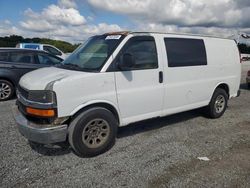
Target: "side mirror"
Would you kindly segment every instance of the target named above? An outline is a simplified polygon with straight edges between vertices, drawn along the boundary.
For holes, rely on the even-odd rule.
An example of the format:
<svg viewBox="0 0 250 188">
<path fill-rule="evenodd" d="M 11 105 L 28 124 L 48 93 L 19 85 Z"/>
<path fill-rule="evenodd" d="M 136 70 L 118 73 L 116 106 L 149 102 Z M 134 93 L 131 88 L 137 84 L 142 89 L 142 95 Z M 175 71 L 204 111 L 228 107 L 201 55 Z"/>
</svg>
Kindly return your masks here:
<svg viewBox="0 0 250 188">
<path fill-rule="evenodd" d="M 135 65 L 135 60 L 132 54 L 128 53 L 126 53 L 121 56 L 121 57 L 118 65 L 121 70 L 128 70 Z"/>
</svg>

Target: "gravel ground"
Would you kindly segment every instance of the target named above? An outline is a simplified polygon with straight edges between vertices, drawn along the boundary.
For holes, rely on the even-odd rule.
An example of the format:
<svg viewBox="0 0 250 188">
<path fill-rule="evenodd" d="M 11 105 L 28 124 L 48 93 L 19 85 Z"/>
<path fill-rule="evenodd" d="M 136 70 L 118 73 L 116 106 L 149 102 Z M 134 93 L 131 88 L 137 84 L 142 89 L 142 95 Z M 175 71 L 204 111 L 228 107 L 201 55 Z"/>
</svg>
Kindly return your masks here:
<svg viewBox="0 0 250 188">
<path fill-rule="evenodd" d="M 250 90 L 247 90 L 245 82 L 246 70 L 250 68 L 250 63 L 243 63 L 242 86 L 241 84 L 242 93 L 240 97 L 230 100 L 228 109 L 221 119 L 212 120 L 205 118 L 200 110 L 196 110 L 178 114 L 167 117 L 137 123 L 127 127 L 120 128 L 116 144 L 111 150 L 104 154 L 94 158 L 79 158 L 73 153 L 67 144 L 61 146 L 31 147 L 27 141 L 18 132 L 10 110 L 14 104 L 14 100 L 0 103 L 0 187 L 93 187 L 250 187 Z M 200 161 L 196 157 L 208 157 L 211 161 Z"/>
</svg>

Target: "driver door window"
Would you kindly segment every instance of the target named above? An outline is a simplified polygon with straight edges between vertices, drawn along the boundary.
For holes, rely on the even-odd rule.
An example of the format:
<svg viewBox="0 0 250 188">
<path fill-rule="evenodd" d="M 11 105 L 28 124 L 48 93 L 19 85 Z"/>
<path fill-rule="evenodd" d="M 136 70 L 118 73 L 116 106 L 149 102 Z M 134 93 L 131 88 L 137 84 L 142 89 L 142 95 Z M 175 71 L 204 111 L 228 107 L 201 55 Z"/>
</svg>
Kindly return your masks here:
<svg viewBox="0 0 250 188">
<path fill-rule="evenodd" d="M 135 61 L 135 65 L 132 67 L 130 67 L 130 70 L 136 70 L 149 69 L 153 69 L 158 68 L 158 64 L 157 55 L 156 45 L 154 40 L 153 37 L 147 36 L 143 37 L 134 37 L 129 40 L 122 50 L 120 54 L 120 57 L 124 54 L 131 54 Z M 121 59 L 121 58 L 119 58 L 119 62 Z"/>
</svg>

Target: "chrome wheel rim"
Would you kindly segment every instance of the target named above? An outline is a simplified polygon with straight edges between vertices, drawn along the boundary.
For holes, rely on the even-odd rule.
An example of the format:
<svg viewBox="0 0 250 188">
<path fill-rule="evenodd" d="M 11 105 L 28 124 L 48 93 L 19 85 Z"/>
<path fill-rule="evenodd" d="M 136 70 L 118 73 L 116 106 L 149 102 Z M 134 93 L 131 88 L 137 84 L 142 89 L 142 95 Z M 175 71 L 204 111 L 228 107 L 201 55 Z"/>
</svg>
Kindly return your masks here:
<svg viewBox="0 0 250 188">
<path fill-rule="evenodd" d="M 103 145 L 107 140 L 110 134 L 110 127 L 108 123 L 103 119 L 94 119 L 89 122 L 88 122 L 83 131 L 82 136 L 82 140 L 85 145 L 89 148 L 97 148 Z"/>
<path fill-rule="evenodd" d="M 220 96 L 217 96 L 215 103 L 215 107 L 216 113 L 220 113 L 224 110 L 226 101 L 224 96 L 222 95 L 218 95 Z"/>
<path fill-rule="evenodd" d="M 3 100 L 8 98 L 11 94 L 11 87 L 7 84 L 3 82 L 0 82 L 0 99 Z"/>
</svg>

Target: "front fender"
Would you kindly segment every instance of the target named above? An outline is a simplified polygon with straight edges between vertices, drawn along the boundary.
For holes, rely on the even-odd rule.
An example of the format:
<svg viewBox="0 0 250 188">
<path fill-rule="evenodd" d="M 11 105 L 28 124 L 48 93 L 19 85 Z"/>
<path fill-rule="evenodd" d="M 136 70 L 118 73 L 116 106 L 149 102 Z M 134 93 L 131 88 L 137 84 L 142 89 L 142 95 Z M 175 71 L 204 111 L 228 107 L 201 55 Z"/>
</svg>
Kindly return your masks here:
<svg viewBox="0 0 250 188">
<path fill-rule="evenodd" d="M 120 113 L 119 109 L 117 105 L 109 101 L 103 100 L 92 100 L 94 101 L 89 101 L 78 106 L 70 113 L 70 116 L 73 116 L 74 115 L 82 109 L 89 106 L 97 104 L 96 105 L 97 107 L 99 103 L 103 104 L 107 104 L 113 107 L 116 111 L 118 115 L 119 121 L 120 123 L 121 121 L 120 117 Z"/>
</svg>

